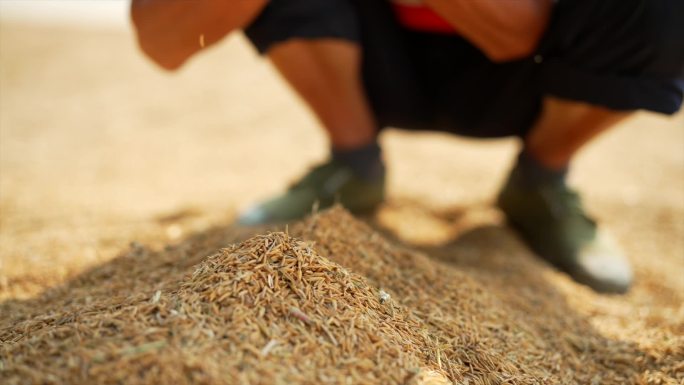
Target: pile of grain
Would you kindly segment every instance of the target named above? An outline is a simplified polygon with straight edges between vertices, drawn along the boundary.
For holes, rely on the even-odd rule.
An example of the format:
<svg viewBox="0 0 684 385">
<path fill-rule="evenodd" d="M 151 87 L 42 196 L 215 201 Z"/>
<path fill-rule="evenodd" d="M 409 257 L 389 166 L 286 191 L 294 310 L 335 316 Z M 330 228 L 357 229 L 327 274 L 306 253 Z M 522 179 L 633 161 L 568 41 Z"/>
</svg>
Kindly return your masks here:
<svg viewBox="0 0 684 385">
<path fill-rule="evenodd" d="M 156 253 L 137 246 L 104 269 L 96 269 L 30 303 L 3 305 L 2 311 L 12 311 L 16 316 L 0 325 L 0 379 L 3 384 L 38 383 L 96 383 L 317 384 L 324 383 L 357 384 L 539 384 L 580 383 L 613 384 L 634 383 L 677 384 L 684 378 L 684 341 L 676 324 L 657 346 L 637 346 L 604 336 L 568 303 L 564 295 L 547 282 L 556 274 L 537 260 L 518 255 L 523 248 L 514 243 L 498 245 L 502 255 L 489 257 L 489 269 L 460 268 L 391 242 L 343 210 L 333 209 L 290 227 L 288 231 L 259 235 L 208 256 L 208 248 L 226 240 L 226 232 L 206 233 L 183 244 Z"/>
</svg>

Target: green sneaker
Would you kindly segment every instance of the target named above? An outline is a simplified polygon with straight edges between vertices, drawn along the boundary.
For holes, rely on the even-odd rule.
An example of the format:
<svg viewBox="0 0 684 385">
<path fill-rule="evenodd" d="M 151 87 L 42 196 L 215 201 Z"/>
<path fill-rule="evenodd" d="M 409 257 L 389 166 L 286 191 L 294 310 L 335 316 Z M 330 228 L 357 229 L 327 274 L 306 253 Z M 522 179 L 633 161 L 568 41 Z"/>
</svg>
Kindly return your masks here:
<svg viewBox="0 0 684 385">
<path fill-rule="evenodd" d="M 257 205 L 248 210 L 239 217 L 238 223 L 245 225 L 251 225 L 282 222 L 299 219 L 311 213 L 315 204 L 321 209 L 327 208 L 338 202 L 352 212 L 357 214 L 371 212 L 384 200 L 384 174 L 376 180 L 369 181 L 359 177 L 348 167 L 332 160 L 314 168 L 299 181 L 294 184 L 282 195 Z"/>
<path fill-rule="evenodd" d="M 497 204 L 507 216 L 508 221 L 521 235 L 534 252 L 561 270 L 567 273 L 576 281 L 586 285 L 598 292 L 609 293 L 625 293 L 631 285 L 632 273 L 630 265 L 612 237 L 598 228 L 596 223 L 585 214 L 578 194 L 570 189 L 561 181 L 538 185 L 531 185 L 524 180 L 519 169 L 515 167 L 499 196 Z"/>
</svg>

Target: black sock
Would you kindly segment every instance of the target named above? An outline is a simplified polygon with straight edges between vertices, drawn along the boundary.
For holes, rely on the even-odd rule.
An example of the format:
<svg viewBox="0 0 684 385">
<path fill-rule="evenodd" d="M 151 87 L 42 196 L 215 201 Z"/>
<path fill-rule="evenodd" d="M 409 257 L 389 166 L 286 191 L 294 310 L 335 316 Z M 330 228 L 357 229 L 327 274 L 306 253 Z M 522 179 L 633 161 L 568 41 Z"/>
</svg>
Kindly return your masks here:
<svg viewBox="0 0 684 385">
<path fill-rule="evenodd" d="M 332 148 L 331 152 L 333 160 L 341 163 L 351 168 L 354 173 L 360 177 L 369 181 L 383 178 L 385 173 L 384 165 L 381 158 L 381 148 L 375 141 L 374 143 L 352 149 L 345 149 L 343 150 Z"/>
<path fill-rule="evenodd" d="M 543 165 L 525 151 L 522 151 L 518 157 L 516 168 L 520 173 L 526 182 L 532 184 L 564 183 L 569 169 L 567 167 L 560 170 L 554 170 Z"/>
</svg>

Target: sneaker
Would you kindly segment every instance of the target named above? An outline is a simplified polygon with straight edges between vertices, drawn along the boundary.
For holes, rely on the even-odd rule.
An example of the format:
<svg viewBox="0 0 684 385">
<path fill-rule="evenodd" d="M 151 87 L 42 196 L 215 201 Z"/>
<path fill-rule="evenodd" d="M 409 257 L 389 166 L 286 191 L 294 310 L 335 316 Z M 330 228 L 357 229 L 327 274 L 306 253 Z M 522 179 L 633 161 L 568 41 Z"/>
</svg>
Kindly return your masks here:
<svg viewBox="0 0 684 385">
<path fill-rule="evenodd" d="M 573 191 L 562 181 L 534 184 L 526 181 L 517 166 L 512 172 L 496 203 L 505 214 L 509 223 L 517 230 L 534 252 L 558 268 L 571 276 L 574 280 L 602 293 L 625 293 L 630 287 L 632 280 L 632 270 L 626 258 L 613 239 L 606 232 L 599 229 L 595 221 L 588 217 L 583 210 L 579 195 Z"/>
<path fill-rule="evenodd" d="M 239 217 L 238 222 L 244 225 L 251 225 L 282 222 L 299 219 L 311 213 L 315 205 L 321 209 L 327 208 L 336 203 L 340 203 L 347 209 L 356 214 L 368 213 L 374 210 L 384 199 L 384 175 L 374 180 L 366 180 L 358 176 L 348 167 L 336 161 L 332 160 L 314 168 L 299 181 L 294 184 L 282 195 L 257 205 L 248 210 Z"/>
</svg>

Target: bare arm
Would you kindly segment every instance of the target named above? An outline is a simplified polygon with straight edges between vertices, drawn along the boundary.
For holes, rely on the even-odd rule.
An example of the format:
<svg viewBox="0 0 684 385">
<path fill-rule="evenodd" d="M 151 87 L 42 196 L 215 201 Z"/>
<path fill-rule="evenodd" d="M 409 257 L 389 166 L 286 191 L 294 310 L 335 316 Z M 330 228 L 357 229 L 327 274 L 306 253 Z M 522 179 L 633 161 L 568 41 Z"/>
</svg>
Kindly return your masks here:
<svg viewBox="0 0 684 385">
<path fill-rule="evenodd" d="M 131 7 L 131 17 L 136 30 L 139 44 L 142 50 L 154 61 L 165 69 L 172 70 L 179 68 L 186 60 L 206 46 L 216 43 L 232 31 L 245 26 L 258 15 L 262 8 L 267 4 L 268 0 L 133 0 Z"/>
<path fill-rule="evenodd" d="M 431 7 L 443 17 L 457 27 L 461 34 L 479 48 L 493 61 L 501 61 L 517 59 L 530 55 L 536 47 L 549 22 L 552 4 L 552 0 L 425 0 L 425 3 Z"/>
</svg>

